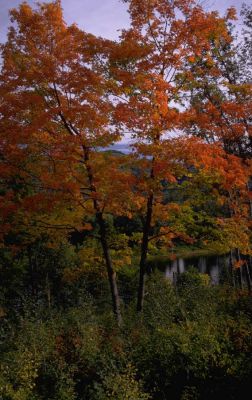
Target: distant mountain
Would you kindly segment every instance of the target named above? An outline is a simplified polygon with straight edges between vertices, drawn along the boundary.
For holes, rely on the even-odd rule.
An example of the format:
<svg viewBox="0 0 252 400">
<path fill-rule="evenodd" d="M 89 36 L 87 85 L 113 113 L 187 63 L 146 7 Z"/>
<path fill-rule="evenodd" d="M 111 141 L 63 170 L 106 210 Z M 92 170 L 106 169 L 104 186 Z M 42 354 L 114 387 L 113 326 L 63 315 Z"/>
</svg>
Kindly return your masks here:
<svg viewBox="0 0 252 400">
<path fill-rule="evenodd" d="M 109 150 L 113 150 L 122 152 L 123 153 L 128 154 L 132 151 L 129 145 L 129 143 L 118 143 L 114 145 L 109 147 Z"/>
<path fill-rule="evenodd" d="M 102 151 L 106 151 L 119 152 L 124 154 L 128 154 L 132 151 L 129 143 L 117 143 L 113 145 L 106 148 L 102 149 Z"/>
</svg>

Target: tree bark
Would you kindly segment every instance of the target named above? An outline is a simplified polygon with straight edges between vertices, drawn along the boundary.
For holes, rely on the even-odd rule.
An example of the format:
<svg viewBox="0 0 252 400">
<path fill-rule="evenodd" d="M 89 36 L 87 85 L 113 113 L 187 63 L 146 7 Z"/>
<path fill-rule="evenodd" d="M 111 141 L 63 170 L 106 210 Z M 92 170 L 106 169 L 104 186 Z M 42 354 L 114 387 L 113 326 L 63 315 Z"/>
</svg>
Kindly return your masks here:
<svg viewBox="0 0 252 400">
<path fill-rule="evenodd" d="M 106 263 L 107 273 L 110 287 L 113 309 L 113 311 L 116 317 L 119 327 L 122 323 L 122 319 L 120 307 L 120 299 L 119 294 L 116 277 L 116 273 L 113 268 L 112 261 L 110 255 L 109 246 L 108 246 L 106 230 L 105 222 L 101 212 L 96 212 L 96 219 L 98 223 L 100 230 L 100 235 L 103 252 L 104 258 Z"/>
<path fill-rule="evenodd" d="M 149 237 L 153 208 L 153 203 L 154 197 L 153 192 L 151 192 L 148 198 L 147 203 L 147 209 L 144 228 L 143 233 L 141 248 L 141 255 L 139 267 L 140 267 L 139 276 L 138 294 L 137 299 L 137 311 L 140 312 L 142 311 L 143 307 L 145 288 L 146 263 L 147 259 Z"/>
<path fill-rule="evenodd" d="M 251 284 L 251 278 L 249 268 L 248 262 L 246 260 L 245 265 L 245 274 L 248 288 L 248 292 L 251 294 L 252 285 Z"/>
<path fill-rule="evenodd" d="M 148 196 L 147 203 L 146 213 L 142 239 L 141 248 L 141 255 L 139 267 L 139 280 L 137 298 L 137 311 L 140 312 L 144 309 L 143 308 L 145 289 L 146 265 L 148 250 L 149 239 L 152 217 L 153 211 L 154 193 L 152 188 Z M 155 156 L 152 159 L 152 164 L 151 168 L 150 177 L 153 182 L 154 178 L 154 168 Z M 156 139 L 159 140 L 159 137 Z"/>
<path fill-rule="evenodd" d="M 120 307 L 120 300 L 116 276 L 116 272 L 114 271 L 109 249 L 107 238 L 106 226 L 100 206 L 99 201 L 93 196 L 93 204 L 96 215 L 96 220 L 98 224 L 100 232 L 100 239 L 101 243 L 106 266 L 108 279 L 110 287 L 113 311 L 115 315 L 119 327 L 122 323 L 122 319 Z M 97 191 L 94 182 L 94 178 L 92 168 L 89 162 L 89 149 L 83 145 L 84 161 L 87 171 L 90 188 L 91 193 L 97 193 Z"/>
</svg>

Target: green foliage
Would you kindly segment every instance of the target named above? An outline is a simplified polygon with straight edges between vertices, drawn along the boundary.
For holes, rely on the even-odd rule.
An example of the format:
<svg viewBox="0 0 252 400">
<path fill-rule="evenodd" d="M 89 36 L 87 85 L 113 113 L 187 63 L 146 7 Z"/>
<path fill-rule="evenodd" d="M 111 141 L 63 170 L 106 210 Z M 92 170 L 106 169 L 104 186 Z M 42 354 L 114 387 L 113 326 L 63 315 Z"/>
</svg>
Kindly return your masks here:
<svg viewBox="0 0 252 400">
<path fill-rule="evenodd" d="M 5 352 L 2 362 L 3 379 L 7 382 L 1 386 L 3 399 L 38 399 L 65 399 L 71 400 L 76 398 L 76 374 L 82 374 L 83 379 L 87 376 L 92 375 L 97 360 L 101 338 L 92 306 L 90 302 L 78 309 L 74 309 L 62 314 L 52 314 L 44 322 L 38 314 L 36 318 L 22 319 L 20 329 L 14 334 L 11 351 Z"/>
<path fill-rule="evenodd" d="M 249 384 L 252 371 L 252 306 L 250 298 L 246 293 L 240 293 L 228 286 L 213 287 L 209 285 L 205 277 L 192 268 L 179 277 L 176 288 L 158 272 L 153 273 L 147 280 L 145 307 L 141 319 L 135 312 L 135 304 L 129 299 L 124 311 L 124 325 L 120 331 L 116 325 L 113 316 L 104 308 L 97 308 L 97 303 L 91 296 L 75 289 L 82 298 L 78 306 L 68 306 L 74 302 L 70 297 L 76 295 L 69 291 L 70 298 L 61 310 L 54 303 L 48 311 L 43 303 L 29 301 L 18 318 L 10 319 L 10 312 L 2 318 L 1 343 L 1 362 L 0 377 L 1 399 L 6 400 L 91 400 L 126 399 L 133 400 L 142 399 L 167 400 L 171 398 L 175 400 L 210 400 L 230 395 L 232 399 L 239 400 Z M 121 278 L 121 284 L 134 285 L 135 274 L 129 269 Z"/>
<path fill-rule="evenodd" d="M 210 280 L 209 275 L 205 274 L 200 274 L 196 268 L 192 267 L 191 267 L 187 269 L 187 271 L 180 275 L 179 276 L 177 281 L 178 289 L 187 289 L 192 290 L 201 286 L 208 286 L 210 282 L 208 281 Z"/>
<path fill-rule="evenodd" d="M 156 277 L 148 283 L 146 302 L 142 324 L 137 323 L 132 331 L 132 338 L 134 342 L 133 355 L 133 360 L 139 371 L 142 371 L 142 379 L 154 399 L 166 399 L 170 398 L 181 399 L 213 399 L 217 396 L 222 396 L 233 391 L 232 398 L 239 398 L 239 394 L 233 394 L 237 388 L 242 392 L 248 383 L 251 371 L 251 356 L 252 342 L 248 336 L 252 331 L 251 319 L 247 317 L 248 304 L 246 304 L 246 315 L 239 313 L 238 297 L 233 289 L 211 287 L 195 270 L 191 269 L 180 277 L 179 283 L 176 289 L 163 280 Z"/>
<path fill-rule="evenodd" d="M 127 364 L 125 370 L 120 373 L 115 371 L 113 373 L 109 372 L 104 376 L 101 384 L 96 384 L 93 396 L 95 400 L 145 400 L 151 399 L 150 394 L 144 393 L 141 381 L 136 381 L 136 370 L 131 364 Z"/>
</svg>

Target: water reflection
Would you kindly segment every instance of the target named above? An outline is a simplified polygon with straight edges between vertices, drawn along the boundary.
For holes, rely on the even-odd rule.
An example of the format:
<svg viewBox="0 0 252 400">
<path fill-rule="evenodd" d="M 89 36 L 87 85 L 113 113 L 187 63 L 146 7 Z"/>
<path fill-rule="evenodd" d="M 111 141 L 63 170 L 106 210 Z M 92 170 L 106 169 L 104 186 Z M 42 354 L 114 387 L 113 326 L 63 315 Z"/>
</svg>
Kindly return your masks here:
<svg viewBox="0 0 252 400">
<path fill-rule="evenodd" d="M 207 257 L 201 256 L 202 257 L 187 258 L 185 259 L 180 257 L 172 261 L 166 266 L 165 271 L 165 277 L 169 279 L 174 283 L 175 283 L 178 275 L 186 271 L 190 267 L 195 267 L 201 273 L 208 274 L 210 277 L 211 284 L 216 285 L 220 283 L 221 276 L 228 270 L 229 264 L 229 258 L 226 256 L 211 256 Z"/>
</svg>

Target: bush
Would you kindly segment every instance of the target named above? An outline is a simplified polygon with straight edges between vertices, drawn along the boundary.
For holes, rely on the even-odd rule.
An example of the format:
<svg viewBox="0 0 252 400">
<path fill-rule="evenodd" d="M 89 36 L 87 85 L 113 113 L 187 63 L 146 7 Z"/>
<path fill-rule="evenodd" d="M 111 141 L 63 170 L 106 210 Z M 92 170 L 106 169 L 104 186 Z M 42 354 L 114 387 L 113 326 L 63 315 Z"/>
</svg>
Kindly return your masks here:
<svg viewBox="0 0 252 400">
<path fill-rule="evenodd" d="M 110 370 L 105 374 L 100 384 L 96 384 L 93 393 L 93 399 L 96 400 L 146 400 L 151 399 L 150 395 L 143 392 L 142 382 L 136 379 L 136 371 L 134 367 L 129 363 L 122 372 L 115 371 L 112 374 Z"/>
</svg>

